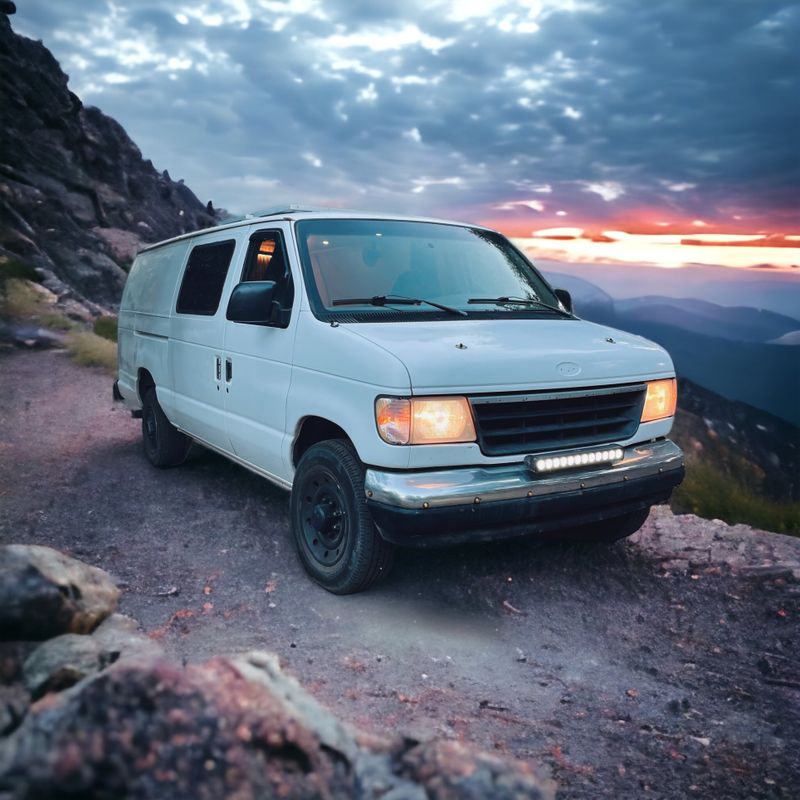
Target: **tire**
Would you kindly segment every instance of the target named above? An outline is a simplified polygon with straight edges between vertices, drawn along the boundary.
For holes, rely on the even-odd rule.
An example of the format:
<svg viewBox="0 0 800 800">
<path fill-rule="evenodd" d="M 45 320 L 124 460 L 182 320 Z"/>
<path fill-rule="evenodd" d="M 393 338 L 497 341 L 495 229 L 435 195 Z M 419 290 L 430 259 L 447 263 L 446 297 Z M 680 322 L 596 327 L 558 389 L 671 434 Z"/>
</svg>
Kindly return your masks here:
<svg viewBox="0 0 800 800">
<path fill-rule="evenodd" d="M 143 446 L 145 454 L 150 463 L 159 468 L 165 468 L 177 466 L 183 463 L 188 453 L 191 442 L 190 438 L 176 429 L 169 421 L 158 403 L 155 387 L 149 387 L 144 396 L 142 406 L 142 430 Z"/>
<path fill-rule="evenodd" d="M 570 531 L 565 538 L 571 541 L 583 543 L 612 543 L 632 535 L 640 529 L 649 515 L 650 507 L 637 511 L 578 527 Z"/>
<path fill-rule="evenodd" d="M 299 557 L 308 574 L 325 589 L 335 594 L 348 594 L 363 591 L 389 573 L 395 548 L 379 536 L 367 507 L 364 486 L 364 468 L 351 445 L 343 440 L 329 440 L 311 446 L 302 457 L 296 470 L 290 501 L 291 526 Z"/>
</svg>

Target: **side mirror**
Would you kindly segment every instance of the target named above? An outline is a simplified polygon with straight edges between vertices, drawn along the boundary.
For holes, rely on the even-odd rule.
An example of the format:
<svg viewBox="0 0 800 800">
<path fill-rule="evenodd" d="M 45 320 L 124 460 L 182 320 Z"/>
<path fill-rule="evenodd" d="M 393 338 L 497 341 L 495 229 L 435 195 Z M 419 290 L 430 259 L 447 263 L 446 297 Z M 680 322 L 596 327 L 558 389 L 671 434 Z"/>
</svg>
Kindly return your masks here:
<svg viewBox="0 0 800 800">
<path fill-rule="evenodd" d="M 555 289 L 554 294 L 564 307 L 565 309 L 571 313 L 573 310 L 573 306 L 572 299 L 570 294 L 567 290 L 563 289 Z"/>
<path fill-rule="evenodd" d="M 233 288 L 227 308 L 226 317 L 229 321 L 259 325 L 269 326 L 273 324 L 273 302 L 276 285 L 275 281 L 252 281 L 240 283 Z"/>
</svg>

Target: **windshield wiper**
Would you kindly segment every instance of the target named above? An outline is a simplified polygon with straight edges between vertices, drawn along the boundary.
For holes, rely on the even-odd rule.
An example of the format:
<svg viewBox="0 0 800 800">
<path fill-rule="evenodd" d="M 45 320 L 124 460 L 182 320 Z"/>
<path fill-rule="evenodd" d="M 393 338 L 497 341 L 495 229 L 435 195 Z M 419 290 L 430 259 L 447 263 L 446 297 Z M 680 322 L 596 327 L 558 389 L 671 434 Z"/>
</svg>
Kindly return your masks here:
<svg viewBox="0 0 800 800">
<path fill-rule="evenodd" d="M 567 317 L 572 317 L 572 314 L 561 309 L 550 305 L 538 300 L 529 298 L 521 298 L 504 296 L 493 298 L 470 298 L 467 302 L 470 304 L 485 304 L 508 305 L 530 305 L 540 307 Z"/>
<path fill-rule="evenodd" d="M 357 305 L 370 305 L 375 306 L 398 305 L 418 305 L 425 304 L 450 313 L 462 316 L 468 316 L 467 312 L 456 308 L 438 303 L 433 301 L 396 295 L 379 295 L 368 298 L 355 298 L 337 299 L 332 302 L 332 306 Z"/>
</svg>

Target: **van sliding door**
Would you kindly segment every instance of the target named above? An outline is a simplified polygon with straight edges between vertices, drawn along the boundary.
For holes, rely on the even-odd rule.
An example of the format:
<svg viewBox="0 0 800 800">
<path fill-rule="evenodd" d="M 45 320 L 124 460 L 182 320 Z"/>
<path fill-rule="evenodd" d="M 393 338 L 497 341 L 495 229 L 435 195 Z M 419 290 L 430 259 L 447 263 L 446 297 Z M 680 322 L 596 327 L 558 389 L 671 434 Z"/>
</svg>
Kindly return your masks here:
<svg viewBox="0 0 800 800">
<path fill-rule="evenodd" d="M 225 306 L 222 300 L 230 265 L 239 258 L 233 231 L 220 232 L 218 239 L 206 240 L 191 248 L 178 294 L 171 326 L 170 349 L 170 364 L 175 394 L 175 424 L 199 440 L 226 451 L 231 450 L 224 415 L 224 366 L 223 345 Z"/>
</svg>

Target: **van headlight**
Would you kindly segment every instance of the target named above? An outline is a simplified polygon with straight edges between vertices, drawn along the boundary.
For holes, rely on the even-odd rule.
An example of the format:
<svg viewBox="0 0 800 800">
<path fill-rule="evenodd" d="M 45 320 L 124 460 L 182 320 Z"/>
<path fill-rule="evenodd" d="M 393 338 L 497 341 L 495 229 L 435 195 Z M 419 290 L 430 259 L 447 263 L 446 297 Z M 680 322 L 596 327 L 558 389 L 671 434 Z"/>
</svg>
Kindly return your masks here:
<svg viewBox="0 0 800 800">
<path fill-rule="evenodd" d="M 644 423 L 674 416 L 677 402 L 677 387 L 676 378 L 648 382 L 646 397 L 640 421 Z"/>
<path fill-rule="evenodd" d="M 414 445 L 473 442 L 477 439 L 470 407 L 466 397 L 442 397 L 406 398 L 378 397 L 375 404 L 376 422 L 379 434 L 384 441 L 391 444 L 410 444 Z"/>
</svg>

